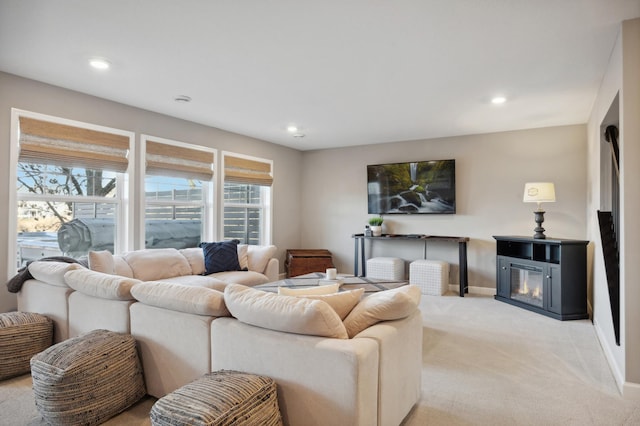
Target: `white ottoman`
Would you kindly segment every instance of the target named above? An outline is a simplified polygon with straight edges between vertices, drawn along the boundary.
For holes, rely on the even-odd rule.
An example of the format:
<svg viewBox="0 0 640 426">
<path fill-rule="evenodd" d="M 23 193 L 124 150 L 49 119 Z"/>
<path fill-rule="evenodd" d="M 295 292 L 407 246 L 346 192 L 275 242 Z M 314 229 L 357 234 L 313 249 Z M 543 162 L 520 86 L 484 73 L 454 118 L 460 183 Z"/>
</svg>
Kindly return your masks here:
<svg viewBox="0 0 640 426">
<path fill-rule="evenodd" d="M 393 280 L 394 281 L 401 281 L 405 279 L 405 265 L 404 260 L 392 257 L 377 257 L 366 260 L 366 276 L 370 278 Z"/>
<path fill-rule="evenodd" d="M 429 295 L 442 295 L 448 290 L 449 272 L 449 264 L 443 261 L 421 259 L 410 262 L 409 284 L 419 286 L 422 294 Z"/>
</svg>

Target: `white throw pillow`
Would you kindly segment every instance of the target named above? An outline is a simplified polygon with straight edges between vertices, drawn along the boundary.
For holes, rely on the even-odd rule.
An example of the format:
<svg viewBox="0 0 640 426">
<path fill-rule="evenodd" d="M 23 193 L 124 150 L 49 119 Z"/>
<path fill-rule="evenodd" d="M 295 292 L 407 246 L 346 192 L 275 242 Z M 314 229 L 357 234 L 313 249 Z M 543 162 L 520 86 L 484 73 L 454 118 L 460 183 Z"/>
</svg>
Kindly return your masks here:
<svg viewBox="0 0 640 426">
<path fill-rule="evenodd" d="M 330 294 L 318 295 L 310 295 L 300 296 L 310 299 L 321 300 L 330 305 L 343 321 L 352 310 L 360 301 L 364 292 L 364 288 Z"/>
<path fill-rule="evenodd" d="M 395 320 L 407 317 L 417 309 L 421 296 L 420 287 L 412 285 L 406 285 L 394 289 L 377 292 L 370 295 L 362 299 L 353 309 L 344 321 L 350 339 L 363 330 L 381 321 Z"/>
<path fill-rule="evenodd" d="M 64 278 L 64 275 L 69 271 L 79 269 L 85 269 L 82 265 L 75 263 L 71 263 L 52 261 L 35 261 L 30 263 L 28 267 L 29 273 L 36 279 L 55 286 L 64 287 L 69 287 Z"/>
<path fill-rule="evenodd" d="M 132 300 L 133 298 L 130 291 L 132 287 L 141 281 L 135 279 L 99 272 L 87 269 L 80 269 L 67 272 L 64 277 L 69 287 L 88 295 L 99 298 L 117 300 Z"/>
<path fill-rule="evenodd" d="M 281 295 L 295 296 L 314 295 L 321 295 L 332 294 L 337 293 L 339 289 L 339 283 L 334 283 L 334 284 L 314 286 L 312 287 L 298 288 L 282 287 L 278 287 L 278 294 Z"/>
<path fill-rule="evenodd" d="M 346 339 L 347 333 L 345 328 L 337 313 L 326 303 L 320 300 L 283 296 L 258 290 L 237 284 L 230 284 L 224 289 L 225 301 L 231 314 L 240 321 L 252 325 L 273 330 L 291 333 Z"/>
<path fill-rule="evenodd" d="M 101 251 L 89 251 L 88 256 L 88 265 L 91 270 L 103 273 L 110 274 L 114 274 L 115 270 L 114 261 L 114 257 L 112 253 L 107 250 Z"/>
<path fill-rule="evenodd" d="M 225 303 L 223 292 L 203 287 L 188 286 L 163 282 L 143 282 L 136 285 L 131 289 L 131 293 L 136 300 L 149 305 L 176 311 L 193 314 L 220 317 L 230 315 Z"/>
<path fill-rule="evenodd" d="M 154 281 L 166 278 L 187 275 L 191 275 L 191 267 L 186 259 L 177 249 L 171 248 L 166 248 L 162 249 L 147 249 L 134 251 L 124 254 L 123 257 L 132 269 L 134 278 L 144 281 Z"/>
</svg>

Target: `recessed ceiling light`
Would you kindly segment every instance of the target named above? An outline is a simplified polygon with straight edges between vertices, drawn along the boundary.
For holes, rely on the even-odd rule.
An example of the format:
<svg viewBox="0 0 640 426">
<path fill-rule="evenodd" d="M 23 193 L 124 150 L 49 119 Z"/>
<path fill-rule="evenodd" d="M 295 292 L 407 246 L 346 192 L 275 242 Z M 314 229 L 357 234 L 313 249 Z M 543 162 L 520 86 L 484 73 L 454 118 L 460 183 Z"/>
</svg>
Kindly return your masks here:
<svg viewBox="0 0 640 426">
<path fill-rule="evenodd" d="M 186 95 L 179 95 L 175 97 L 174 100 L 175 101 L 179 103 L 187 103 L 191 102 L 192 98 Z"/>
<path fill-rule="evenodd" d="M 492 97 L 491 102 L 494 104 L 502 104 L 506 102 L 506 97 L 502 96 L 497 96 L 493 98 Z"/>
<path fill-rule="evenodd" d="M 111 63 L 107 60 L 102 58 L 93 58 L 89 60 L 89 63 L 93 68 L 101 70 L 105 70 L 109 68 L 110 68 Z"/>
<path fill-rule="evenodd" d="M 290 125 L 287 127 L 287 131 L 290 133 L 294 133 L 298 132 L 298 127 L 294 125 Z"/>
</svg>

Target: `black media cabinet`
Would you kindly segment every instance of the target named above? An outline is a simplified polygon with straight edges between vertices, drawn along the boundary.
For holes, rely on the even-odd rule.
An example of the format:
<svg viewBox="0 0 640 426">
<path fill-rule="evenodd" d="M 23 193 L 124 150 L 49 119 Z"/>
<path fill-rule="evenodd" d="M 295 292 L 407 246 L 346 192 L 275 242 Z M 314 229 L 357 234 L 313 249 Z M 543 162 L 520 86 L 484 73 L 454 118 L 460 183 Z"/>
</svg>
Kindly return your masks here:
<svg viewBox="0 0 640 426">
<path fill-rule="evenodd" d="M 507 303 L 560 320 L 589 319 L 587 309 L 587 261 L 586 248 L 589 241 L 560 239 L 538 239 L 516 236 L 494 236 L 497 242 L 496 278 L 497 284 L 495 299 Z"/>
</svg>

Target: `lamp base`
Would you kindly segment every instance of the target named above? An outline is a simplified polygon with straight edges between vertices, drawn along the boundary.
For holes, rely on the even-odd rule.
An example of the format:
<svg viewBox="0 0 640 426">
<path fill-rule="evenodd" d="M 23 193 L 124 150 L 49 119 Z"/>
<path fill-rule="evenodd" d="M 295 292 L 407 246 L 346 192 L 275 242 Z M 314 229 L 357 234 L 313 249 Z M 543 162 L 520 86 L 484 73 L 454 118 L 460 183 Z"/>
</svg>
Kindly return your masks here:
<svg viewBox="0 0 640 426">
<path fill-rule="evenodd" d="M 534 211 L 534 219 L 538 227 L 534 228 L 535 233 L 533 237 L 535 239 L 546 239 L 546 236 L 544 234 L 545 228 L 542 227 L 542 223 L 544 222 L 544 215 L 545 211 L 541 210 L 537 210 L 539 211 Z"/>
</svg>

